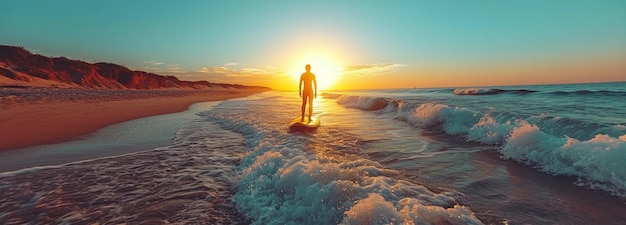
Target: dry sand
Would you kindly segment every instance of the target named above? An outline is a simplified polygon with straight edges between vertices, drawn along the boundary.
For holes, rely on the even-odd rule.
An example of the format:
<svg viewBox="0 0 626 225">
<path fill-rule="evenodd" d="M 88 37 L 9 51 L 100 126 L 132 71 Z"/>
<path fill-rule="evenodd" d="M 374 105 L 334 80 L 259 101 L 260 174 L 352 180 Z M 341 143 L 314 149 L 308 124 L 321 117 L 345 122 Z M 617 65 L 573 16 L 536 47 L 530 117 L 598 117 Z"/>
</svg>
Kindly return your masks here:
<svg viewBox="0 0 626 225">
<path fill-rule="evenodd" d="M 54 89 L 5 89 L 0 90 L 0 151 L 20 148 L 38 145 L 64 142 L 95 131 L 110 125 L 134 119 L 155 115 L 178 112 L 185 110 L 193 103 L 210 101 L 217 101 L 246 96 L 267 90 L 268 89 L 223 89 L 196 91 L 186 90 L 143 91 L 115 90 Z"/>
</svg>

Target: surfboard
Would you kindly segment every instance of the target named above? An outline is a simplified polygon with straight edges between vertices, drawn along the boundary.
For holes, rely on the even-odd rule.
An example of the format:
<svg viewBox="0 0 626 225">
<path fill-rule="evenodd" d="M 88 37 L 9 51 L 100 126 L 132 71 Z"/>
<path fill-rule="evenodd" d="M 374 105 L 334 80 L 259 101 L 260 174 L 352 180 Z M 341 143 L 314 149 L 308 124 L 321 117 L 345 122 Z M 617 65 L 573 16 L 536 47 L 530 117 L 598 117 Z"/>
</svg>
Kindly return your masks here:
<svg viewBox="0 0 626 225">
<path fill-rule="evenodd" d="M 295 119 L 289 124 L 290 129 L 315 129 L 319 127 L 320 126 L 320 122 L 319 118 L 315 117 L 311 117 L 311 119 L 310 121 L 308 117 L 305 117 L 303 121 L 301 117 L 299 117 Z"/>
</svg>

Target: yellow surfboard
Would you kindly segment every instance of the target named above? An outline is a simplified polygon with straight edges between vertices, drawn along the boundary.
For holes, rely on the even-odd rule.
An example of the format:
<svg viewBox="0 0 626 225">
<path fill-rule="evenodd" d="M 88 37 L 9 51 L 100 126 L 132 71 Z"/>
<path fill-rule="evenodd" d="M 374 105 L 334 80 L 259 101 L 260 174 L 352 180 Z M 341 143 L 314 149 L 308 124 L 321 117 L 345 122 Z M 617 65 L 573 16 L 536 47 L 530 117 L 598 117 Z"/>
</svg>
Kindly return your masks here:
<svg viewBox="0 0 626 225">
<path fill-rule="evenodd" d="M 315 117 L 311 117 L 310 121 L 308 117 L 303 118 L 305 119 L 303 121 L 301 117 L 298 117 L 291 122 L 289 127 L 292 129 L 315 129 L 319 127 L 320 126 L 320 122 L 319 118 Z"/>
</svg>

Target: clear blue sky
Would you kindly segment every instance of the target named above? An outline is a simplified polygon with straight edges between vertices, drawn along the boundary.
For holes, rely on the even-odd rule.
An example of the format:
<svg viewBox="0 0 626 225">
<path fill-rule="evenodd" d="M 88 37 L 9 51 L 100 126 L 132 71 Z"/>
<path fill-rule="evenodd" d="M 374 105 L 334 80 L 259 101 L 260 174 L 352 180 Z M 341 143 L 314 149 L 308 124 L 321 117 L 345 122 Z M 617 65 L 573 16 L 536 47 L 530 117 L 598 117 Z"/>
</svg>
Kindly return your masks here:
<svg viewBox="0 0 626 225">
<path fill-rule="evenodd" d="M 474 1 L 153 1 L 88 1 L 48 1 L 16 0 L 2 2 L 0 44 L 22 46 L 31 51 L 48 56 L 64 56 L 89 62 L 104 61 L 122 64 L 137 70 L 145 70 L 187 79 L 262 85 L 285 88 L 283 80 L 298 76 L 299 63 L 309 60 L 332 68 L 336 88 L 401 88 L 417 86 L 452 86 L 621 81 L 626 80 L 626 0 L 578 1 L 574 0 Z M 314 72 L 323 70 L 312 63 Z"/>
</svg>

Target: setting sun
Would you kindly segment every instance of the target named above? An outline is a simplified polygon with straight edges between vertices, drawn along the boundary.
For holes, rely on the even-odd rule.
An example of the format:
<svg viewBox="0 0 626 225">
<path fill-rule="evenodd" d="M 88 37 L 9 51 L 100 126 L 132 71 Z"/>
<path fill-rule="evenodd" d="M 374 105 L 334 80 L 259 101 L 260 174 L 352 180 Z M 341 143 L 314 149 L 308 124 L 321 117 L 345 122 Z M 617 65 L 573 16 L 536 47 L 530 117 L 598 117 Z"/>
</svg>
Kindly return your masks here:
<svg viewBox="0 0 626 225">
<path fill-rule="evenodd" d="M 311 72 L 315 74 L 318 86 L 318 90 L 326 90 L 335 88 L 336 83 L 338 79 L 342 72 L 342 68 L 338 62 L 331 54 L 326 54 L 316 53 L 303 56 L 294 62 L 293 67 L 289 72 L 293 77 L 296 84 L 299 82 L 300 76 L 305 70 L 305 65 L 310 63 L 311 67 Z"/>
</svg>

